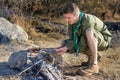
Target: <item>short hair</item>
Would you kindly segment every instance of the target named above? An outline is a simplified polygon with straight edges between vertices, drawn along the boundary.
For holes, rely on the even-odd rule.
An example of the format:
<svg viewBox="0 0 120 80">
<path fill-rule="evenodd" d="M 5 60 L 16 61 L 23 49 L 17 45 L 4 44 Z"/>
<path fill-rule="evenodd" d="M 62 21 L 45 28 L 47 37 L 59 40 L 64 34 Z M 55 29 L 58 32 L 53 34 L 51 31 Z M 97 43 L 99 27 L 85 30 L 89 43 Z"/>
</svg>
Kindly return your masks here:
<svg viewBox="0 0 120 80">
<path fill-rule="evenodd" d="M 79 7 L 74 3 L 70 3 L 72 2 L 68 3 L 67 3 L 63 10 L 63 14 L 69 13 L 73 13 L 79 11 Z"/>
</svg>

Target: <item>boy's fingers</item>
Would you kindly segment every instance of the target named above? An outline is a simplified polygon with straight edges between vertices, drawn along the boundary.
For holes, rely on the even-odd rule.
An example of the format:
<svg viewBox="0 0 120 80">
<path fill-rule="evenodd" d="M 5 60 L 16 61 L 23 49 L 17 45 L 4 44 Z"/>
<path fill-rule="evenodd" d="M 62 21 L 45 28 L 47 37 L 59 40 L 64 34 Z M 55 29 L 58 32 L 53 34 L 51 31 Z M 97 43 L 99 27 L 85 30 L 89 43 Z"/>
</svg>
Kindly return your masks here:
<svg viewBox="0 0 120 80">
<path fill-rule="evenodd" d="M 57 54 L 58 53 L 62 51 L 59 49 L 56 50 Z"/>
</svg>

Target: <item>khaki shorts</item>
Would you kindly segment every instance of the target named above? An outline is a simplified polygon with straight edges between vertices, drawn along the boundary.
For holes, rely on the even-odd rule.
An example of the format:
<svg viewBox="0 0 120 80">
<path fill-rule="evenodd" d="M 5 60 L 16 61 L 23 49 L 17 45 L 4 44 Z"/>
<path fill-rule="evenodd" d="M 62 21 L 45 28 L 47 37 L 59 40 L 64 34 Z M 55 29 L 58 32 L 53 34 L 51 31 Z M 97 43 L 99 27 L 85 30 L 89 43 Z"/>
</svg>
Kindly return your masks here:
<svg viewBox="0 0 120 80">
<path fill-rule="evenodd" d="M 109 44 L 107 40 L 106 42 L 102 34 L 99 32 L 95 30 L 92 30 L 94 34 L 94 35 L 96 38 L 98 42 L 98 51 L 100 51 L 107 50 L 109 46 Z M 85 35 L 81 36 L 80 41 L 83 47 L 84 46 L 86 48 L 81 48 L 81 51 L 80 49 L 79 53 L 83 53 L 88 47 L 86 40 L 86 38 Z M 69 44 L 71 43 L 68 43 L 67 39 L 66 41 L 65 39 L 62 43 L 62 46 L 65 46 L 67 42 L 68 45 Z M 69 49 L 69 53 L 75 53 L 75 49 L 74 48 L 70 50 Z M 81 46 L 80 44 L 79 46 Z"/>
<path fill-rule="evenodd" d="M 99 32 L 95 30 L 93 30 L 94 35 L 96 38 L 98 42 L 98 51 L 100 51 L 107 50 L 109 46 L 109 43 L 106 41 L 105 40 L 102 34 Z"/>
</svg>

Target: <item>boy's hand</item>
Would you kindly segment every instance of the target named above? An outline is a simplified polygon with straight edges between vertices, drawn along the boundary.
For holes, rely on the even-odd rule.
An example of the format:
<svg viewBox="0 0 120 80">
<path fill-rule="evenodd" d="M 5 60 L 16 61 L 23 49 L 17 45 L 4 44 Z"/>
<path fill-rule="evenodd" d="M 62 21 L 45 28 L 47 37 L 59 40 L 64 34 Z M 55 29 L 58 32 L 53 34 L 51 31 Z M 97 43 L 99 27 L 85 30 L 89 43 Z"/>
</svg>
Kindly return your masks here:
<svg viewBox="0 0 120 80">
<path fill-rule="evenodd" d="M 66 51 L 67 53 L 68 48 L 66 47 L 60 47 L 62 48 L 58 48 L 56 51 L 58 55 L 59 53 L 61 55 L 65 53 Z"/>
</svg>

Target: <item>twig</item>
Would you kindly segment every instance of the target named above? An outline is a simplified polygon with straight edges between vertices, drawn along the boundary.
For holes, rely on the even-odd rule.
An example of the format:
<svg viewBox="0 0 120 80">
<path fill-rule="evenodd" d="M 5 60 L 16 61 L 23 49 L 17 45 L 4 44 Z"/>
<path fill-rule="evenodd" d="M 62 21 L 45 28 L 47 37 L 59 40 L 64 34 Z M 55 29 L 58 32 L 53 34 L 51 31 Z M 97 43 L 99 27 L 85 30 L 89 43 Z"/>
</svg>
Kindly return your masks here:
<svg viewBox="0 0 120 80">
<path fill-rule="evenodd" d="M 41 70 L 40 68 L 38 72 L 37 72 L 35 76 L 37 76 Z"/>
<path fill-rule="evenodd" d="M 27 71 L 39 63 L 44 60 L 44 58 L 38 61 L 34 64 L 21 72 L 18 74 L 19 76 L 23 74 L 23 73 Z"/>
</svg>

